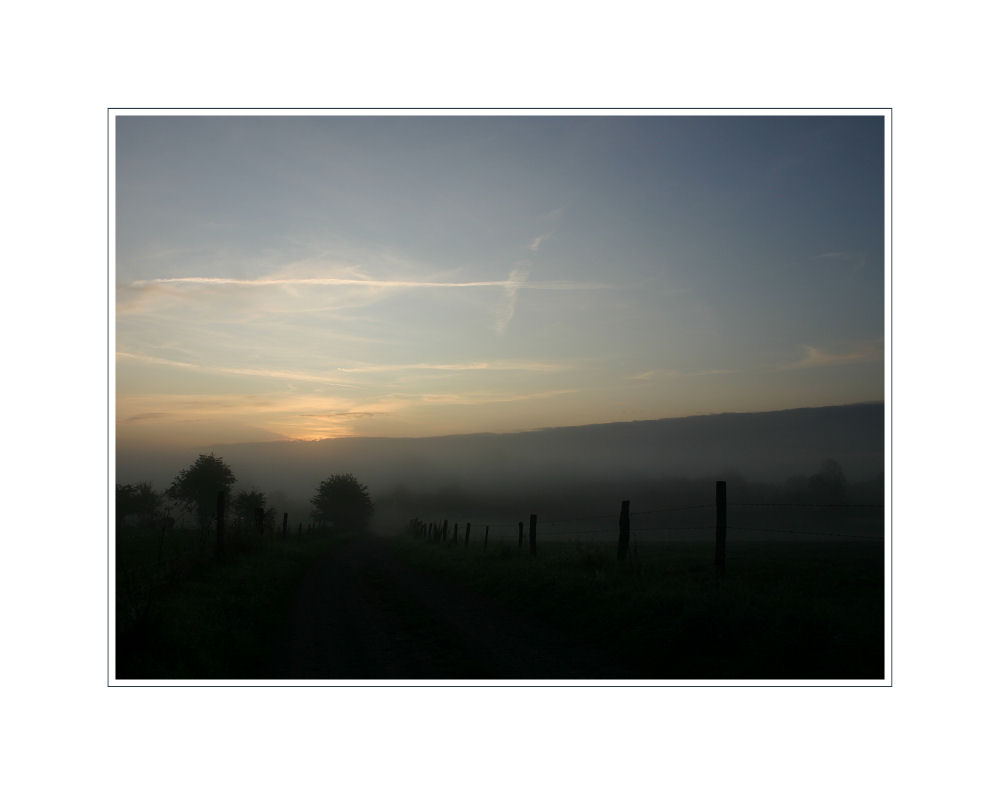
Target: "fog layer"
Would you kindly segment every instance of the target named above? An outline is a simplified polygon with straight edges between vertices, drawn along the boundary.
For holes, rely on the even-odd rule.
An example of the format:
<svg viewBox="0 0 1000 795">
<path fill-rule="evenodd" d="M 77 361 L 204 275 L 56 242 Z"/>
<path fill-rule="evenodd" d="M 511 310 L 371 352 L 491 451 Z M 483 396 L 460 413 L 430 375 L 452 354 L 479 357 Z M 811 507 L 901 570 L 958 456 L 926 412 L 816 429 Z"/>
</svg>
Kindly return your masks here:
<svg viewBox="0 0 1000 795">
<path fill-rule="evenodd" d="M 811 474 L 825 459 L 837 460 L 849 482 L 868 481 L 882 476 L 884 465 L 884 403 L 874 403 L 756 413 L 727 414 L 546 429 L 511 434 L 481 434 L 420 438 L 346 438 L 309 442 L 277 442 L 217 445 L 188 451 L 118 448 L 116 482 L 150 481 L 157 490 L 167 487 L 175 475 L 200 453 L 210 452 L 225 459 L 237 477 L 237 488 L 257 487 L 270 494 L 279 493 L 291 504 L 306 506 L 320 481 L 332 473 L 351 472 L 367 486 L 377 503 L 399 493 L 472 493 L 503 498 L 522 490 L 537 493 L 548 488 L 558 491 L 590 484 L 641 484 L 663 479 L 729 478 L 766 483 L 784 483 L 788 478 Z"/>
</svg>

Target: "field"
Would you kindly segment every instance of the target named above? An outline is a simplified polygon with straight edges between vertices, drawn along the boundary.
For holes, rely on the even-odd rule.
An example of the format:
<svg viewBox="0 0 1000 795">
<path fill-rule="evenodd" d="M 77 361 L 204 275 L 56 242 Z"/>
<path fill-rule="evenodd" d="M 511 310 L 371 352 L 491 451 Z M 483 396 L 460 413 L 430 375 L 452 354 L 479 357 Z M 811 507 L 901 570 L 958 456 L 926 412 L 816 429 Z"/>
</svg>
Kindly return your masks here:
<svg viewBox="0 0 1000 795">
<path fill-rule="evenodd" d="M 328 537 L 314 536 L 282 538 L 248 535 L 230 539 L 223 559 L 219 561 L 209 540 L 196 530 L 180 529 L 163 532 L 141 530 L 119 533 L 116 554 L 116 673 L 120 679 L 222 679 L 257 678 L 269 669 L 272 641 L 285 621 L 291 596 L 307 568 L 336 542 Z"/>
<path fill-rule="evenodd" d="M 882 547 L 878 542 L 811 539 L 767 542 L 739 537 L 730 540 L 725 576 L 715 575 L 712 544 L 704 539 L 639 546 L 623 564 L 616 561 L 614 544 L 546 541 L 535 558 L 509 541 L 469 546 L 398 536 L 386 539 L 368 535 L 247 538 L 228 547 L 228 559 L 216 561 L 191 532 L 161 541 L 153 533 L 142 543 L 122 543 L 119 552 L 118 677 L 164 679 L 589 679 L 881 679 L 884 674 L 884 599 Z M 163 567 L 144 586 L 138 569 L 128 576 L 128 563 L 144 556 L 186 563 Z"/>
<path fill-rule="evenodd" d="M 602 653 L 607 670 L 595 671 L 600 677 L 666 679 L 826 679 L 879 678 L 883 677 L 884 597 L 881 544 L 813 541 L 764 542 L 740 540 L 729 545 L 725 577 L 715 576 L 712 543 L 698 540 L 646 546 L 623 565 L 616 562 L 614 544 L 556 543 L 541 546 L 535 560 L 511 545 L 498 545 L 486 554 L 448 546 L 413 543 L 405 551 L 414 564 L 492 598 Z"/>
</svg>

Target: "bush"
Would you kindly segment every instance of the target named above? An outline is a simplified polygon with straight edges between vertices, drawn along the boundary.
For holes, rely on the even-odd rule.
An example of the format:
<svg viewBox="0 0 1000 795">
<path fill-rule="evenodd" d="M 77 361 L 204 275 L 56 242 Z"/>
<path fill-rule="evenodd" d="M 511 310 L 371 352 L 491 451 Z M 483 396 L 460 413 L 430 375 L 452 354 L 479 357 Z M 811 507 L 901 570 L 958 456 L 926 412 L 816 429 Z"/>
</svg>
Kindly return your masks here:
<svg viewBox="0 0 1000 795">
<path fill-rule="evenodd" d="M 313 506 L 312 516 L 325 527 L 330 527 L 336 532 L 366 529 L 373 511 L 373 503 L 367 492 L 367 487 L 359 483 L 353 475 L 349 474 L 332 475 L 321 483 L 311 501 Z"/>
</svg>

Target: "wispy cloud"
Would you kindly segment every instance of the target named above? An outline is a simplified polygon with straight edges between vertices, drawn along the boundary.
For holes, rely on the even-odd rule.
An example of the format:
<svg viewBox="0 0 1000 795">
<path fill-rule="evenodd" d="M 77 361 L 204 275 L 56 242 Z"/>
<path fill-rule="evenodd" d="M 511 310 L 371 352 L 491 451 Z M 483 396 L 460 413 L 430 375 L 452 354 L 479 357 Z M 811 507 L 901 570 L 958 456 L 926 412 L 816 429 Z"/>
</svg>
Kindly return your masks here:
<svg viewBox="0 0 1000 795">
<path fill-rule="evenodd" d="M 613 284 L 579 281 L 528 281 L 530 263 L 518 263 L 505 279 L 467 280 L 452 278 L 376 278 L 352 269 L 337 267 L 333 273 L 301 272 L 306 266 L 296 266 L 265 276 L 250 278 L 198 276 L 168 277 L 140 280 L 118 286 L 115 313 L 120 317 L 184 316 L 187 322 L 195 318 L 216 324 L 229 321 L 243 323 L 279 316 L 290 318 L 329 315 L 343 322 L 350 313 L 392 297 L 414 291 L 434 295 L 447 292 L 462 294 L 482 293 L 492 302 L 491 290 L 500 294 L 499 301 L 489 317 L 494 330 L 502 334 L 512 319 L 520 290 L 571 292 L 615 289 Z"/>
<path fill-rule="evenodd" d="M 201 430 L 217 435 L 221 428 L 237 429 L 237 435 L 252 429 L 256 437 L 297 439 L 308 439 L 356 435 L 358 424 L 407 408 L 418 401 L 390 396 L 369 398 L 361 397 L 331 397 L 323 394 L 286 392 L 267 394 L 153 394 L 120 396 L 118 400 L 119 425 L 130 433 L 152 426 L 167 428 L 179 438 Z"/>
<path fill-rule="evenodd" d="M 629 381 L 654 381 L 677 378 L 783 372 L 784 371 L 865 363 L 882 361 L 884 357 L 882 340 L 874 342 L 867 342 L 859 344 L 848 350 L 829 350 L 807 345 L 800 346 L 803 352 L 801 357 L 791 362 L 742 368 L 716 368 L 693 370 L 663 369 L 651 369 L 625 378 Z"/>
<path fill-rule="evenodd" d="M 369 365 L 363 365 L 336 368 L 338 372 L 353 373 L 372 373 L 427 370 L 432 371 L 510 371 L 555 372 L 569 369 L 570 365 L 551 362 L 512 360 L 499 360 L 495 361 L 464 362 L 460 363 L 424 363 Z"/>
<path fill-rule="evenodd" d="M 153 394 L 120 397 L 118 401 L 119 424 L 123 431 L 133 434 L 151 430 L 153 426 L 169 429 L 179 437 L 206 430 L 217 435 L 222 425 L 254 430 L 259 437 L 308 440 L 361 434 L 384 433 L 387 428 L 394 428 L 414 411 L 422 411 L 428 408 L 468 407 L 547 400 L 578 391 L 572 388 L 527 392 L 478 390 L 463 392 L 428 392 L 385 394 L 376 396 L 332 397 L 314 393 L 295 393 L 281 392 L 261 395 L 213 394 L 198 395 L 176 394 Z"/>
<path fill-rule="evenodd" d="M 357 389 L 357 385 L 344 382 L 321 375 L 292 371 L 249 368 L 235 368 L 198 364 L 118 351 L 116 357 L 150 364 L 167 366 L 221 374 L 240 375 L 315 383 Z"/>
<path fill-rule="evenodd" d="M 309 418 L 327 419 L 332 418 L 342 418 L 346 417 L 353 418 L 369 418 L 386 414 L 386 412 L 366 411 L 328 411 L 330 412 L 308 413 L 303 413 L 298 416 Z"/>
<path fill-rule="evenodd" d="M 126 418 L 125 422 L 140 422 L 159 419 L 169 416 L 168 412 L 147 412 L 135 415 Z"/>
<path fill-rule="evenodd" d="M 417 402 L 433 404 L 460 405 L 482 405 L 496 403 L 518 402 L 534 400 L 541 400 L 579 392 L 579 389 L 558 389 L 546 391 L 527 393 L 477 391 L 458 393 L 427 393 L 409 396 Z"/>
<path fill-rule="evenodd" d="M 688 376 L 701 376 L 728 375 L 745 372 L 745 370 L 733 369 L 712 369 L 690 370 L 666 369 L 653 369 L 638 374 L 627 377 L 627 380 L 638 380 L 647 381 Z"/>
<path fill-rule="evenodd" d="M 652 369 L 627 377 L 628 380 L 640 380 L 647 381 L 667 377 L 672 377 L 682 374 L 678 370 Z"/>
<path fill-rule="evenodd" d="M 507 280 L 465 281 L 431 281 L 329 277 L 264 277 L 253 279 L 218 277 L 172 277 L 133 281 L 127 286 L 133 288 L 160 285 L 186 285 L 256 287 L 319 286 L 340 286 L 390 289 L 403 288 L 504 288 L 546 290 L 595 290 L 611 288 L 608 284 L 588 282 L 568 282 L 564 281 L 525 283 L 520 278 L 520 270 L 516 267 Z"/>
<path fill-rule="evenodd" d="M 551 237 L 551 234 L 542 234 L 535 237 L 528 246 L 529 250 L 533 253 L 538 253 L 542 244 Z"/>
<path fill-rule="evenodd" d="M 530 270 L 530 264 L 524 264 L 516 267 L 512 270 L 505 286 L 505 296 L 497 310 L 496 331 L 500 334 L 504 334 L 515 313 L 518 291 L 526 286 Z"/>
<path fill-rule="evenodd" d="M 483 361 L 447 363 L 431 363 L 425 362 L 376 365 L 358 365 L 332 368 L 335 372 L 350 374 L 389 373 L 405 371 L 437 371 L 456 372 L 479 371 L 514 372 L 560 372 L 573 368 L 570 364 L 554 362 L 521 360 Z M 356 384 L 349 384 L 327 376 L 296 371 L 212 366 L 122 351 L 117 351 L 116 357 L 143 363 L 225 374 L 244 375 L 319 383 L 341 386 L 356 387 Z"/>
<path fill-rule="evenodd" d="M 565 283 L 529 283 L 528 279 L 534 262 L 530 260 L 525 262 L 518 263 L 511 271 L 504 285 L 504 296 L 496 311 L 495 331 L 501 335 L 505 333 L 515 313 L 518 293 L 522 289 L 572 289 Z M 543 243 L 551 237 L 552 232 L 545 232 L 535 236 L 527 246 L 532 255 L 537 255 Z M 608 287 L 607 285 L 581 284 L 580 289 L 591 289 Z M 553 222 L 558 219 L 561 210 L 546 215 L 546 219 Z"/>
<path fill-rule="evenodd" d="M 801 346 L 804 352 L 801 358 L 791 363 L 781 364 L 775 368 L 780 371 L 883 361 L 884 357 L 884 342 L 880 341 L 863 343 L 847 351 L 831 351 L 808 345 Z"/>
</svg>

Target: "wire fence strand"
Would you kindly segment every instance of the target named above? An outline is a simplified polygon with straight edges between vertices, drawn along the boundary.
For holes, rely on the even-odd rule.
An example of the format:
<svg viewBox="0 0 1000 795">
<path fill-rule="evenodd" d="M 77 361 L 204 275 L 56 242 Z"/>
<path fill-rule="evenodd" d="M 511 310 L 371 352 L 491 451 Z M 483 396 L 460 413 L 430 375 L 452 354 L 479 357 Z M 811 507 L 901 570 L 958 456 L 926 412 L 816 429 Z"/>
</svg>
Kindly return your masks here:
<svg viewBox="0 0 1000 795">
<path fill-rule="evenodd" d="M 674 506 L 656 509 L 641 511 L 634 511 L 630 512 L 632 516 L 646 515 L 667 512 L 698 509 L 711 508 L 715 507 L 715 503 L 703 503 L 703 504 L 680 506 Z"/>
<path fill-rule="evenodd" d="M 798 535 L 823 536 L 829 536 L 843 538 L 880 541 L 884 540 L 884 536 L 872 536 L 816 531 L 795 530 L 770 528 L 753 528 L 741 527 L 729 525 L 727 529 L 746 532 L 763 532 L 780 533 Z"/>
<path fill-rule="evenodd" d="M 619 531 L 617 526 L 571 528 L 565 526 L 577 523 L 611 522 L 620 518 L 618 513 L 550 519 L 539 518 L 536 532 L 541 537 L 562 537 L 600 534 L 611 535 Z M 728 502 L 725 506 L 729 509 L 750 508 L 792 509 L 859 509 L 884 510 L 885 505 L 862 503 L 794 503 Z M 766 527 L 746 527 L 727 523 L 727 529 L 739 532 L 755 532 L 882 541 L 885 535 L 864 535 L 825 531 Z M 679 506 L 672 506 L 629 512 L 629 517 L 651 516 L 664 513 L 710 509 L 717 507 L 715 503 L 699 503 Z M 677 525 L 657 527 L 631 527 L 630 532 L 642 534 L 677 532 L 708 532 L 717 529 L 712 526 Z M 487 526 L 494 530 L 516 529 L 522 524 L 527 535 L 527 522 L 509 521 L 478 520 L 466 523 L 477 529 Z M 459 527 L 466 522 L 458 522 Z"/>
<path fill-rule="evenodd" d="M 855 504 L 833 503 L 829 504 L 811 503 L 736 503 L 730 502 L 727 507 L 766 507 L 795 508 L 828 508 L 845 509 L 849 508 L 870 509 L 884 509 L 885 505 L 875 504 Z"/>
</svg>

